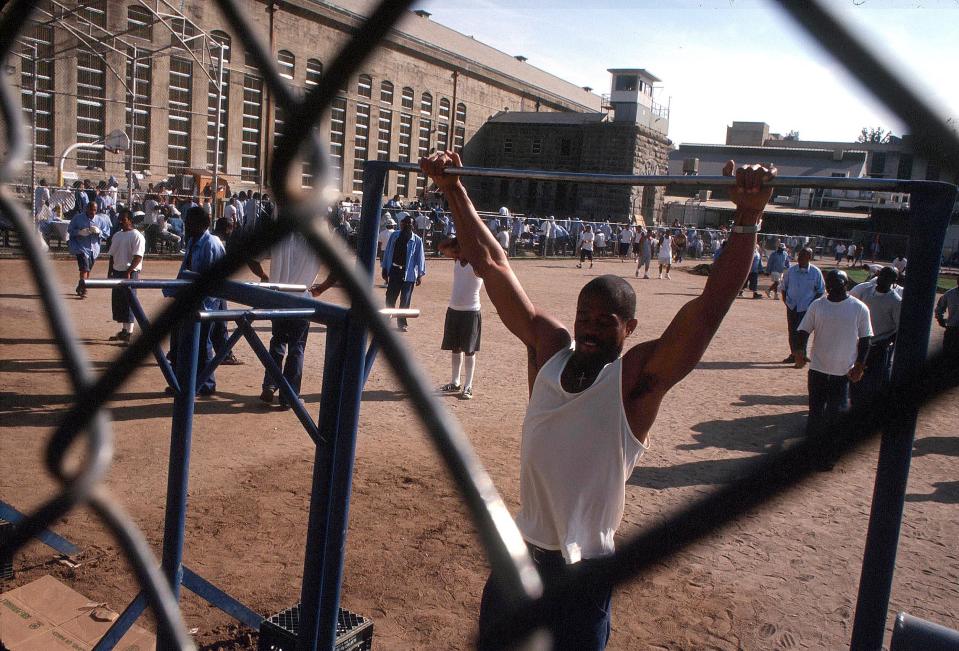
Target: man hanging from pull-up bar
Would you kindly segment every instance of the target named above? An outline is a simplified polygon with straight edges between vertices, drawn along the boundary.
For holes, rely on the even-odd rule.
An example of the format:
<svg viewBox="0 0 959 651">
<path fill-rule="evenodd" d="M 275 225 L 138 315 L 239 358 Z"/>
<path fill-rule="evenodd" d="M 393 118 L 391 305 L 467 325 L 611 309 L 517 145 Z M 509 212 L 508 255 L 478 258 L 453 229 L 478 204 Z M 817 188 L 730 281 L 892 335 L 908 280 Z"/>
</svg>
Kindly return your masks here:
<svg viewBox="0 0 959 651">
<path fill-rule="evenodd" d="M 572 335 L 561 322 L 534 306 L 515 276 L 501 247 L 477 214 L 458 176 L 444 173 L 446 168 L 462 165 L 458 154 L 446 151 L 420 160 L 420 166 L 444 195 L 454 216 L 462 259 L 472 265 L 506 327 L 527 346 L 530 400 L 523 426 L 520 468 L 521 509 L 515 521 L 548 588 L 574 564 L 613 554 L 615 532 L 621 522 L 625 504 L 625 483 L 646 447 L 648 435 L 665 394 L 696 366 L 738 293 L 750 269 L 761 217 L 773 190 L 763 183 L 774 178 L 777 170 L 757 165 L 738 168 L 729 160 L 723 174 L 737 177 L 730 196 L 737 207 L 734 230 L 701 295 L 684 306 L 660 338 L 636 344 L 621 356 L 625 341 L 637 326 L 635 291 L 619 276 L 603 275 L 588 282 L 579 293 Z M 548 623 L 555 649 L 604 649 L 610 633 L 610 586 L 594 585 L 585 593 L 567 595 L 551 612 Z M 510 611 L 491 576 L 484 589 L 479 622 L 481 648 L 497 648 L 494 625 Z"/>
</svg>

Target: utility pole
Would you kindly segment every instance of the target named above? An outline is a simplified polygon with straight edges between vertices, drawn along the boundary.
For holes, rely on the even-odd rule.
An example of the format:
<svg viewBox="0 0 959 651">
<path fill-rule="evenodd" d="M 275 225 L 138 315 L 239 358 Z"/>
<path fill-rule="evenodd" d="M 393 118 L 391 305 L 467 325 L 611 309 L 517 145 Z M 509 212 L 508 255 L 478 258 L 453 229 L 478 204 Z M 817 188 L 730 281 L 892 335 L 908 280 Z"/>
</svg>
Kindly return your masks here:
<svg viewBox="0 0 959 651">
<path fill-rule="evenodd" d="M 455 126 L 458 113 L 457 110 L 457 86 L 459 73 L 455 69 L 452 74 L 453 85 L 452 102 L 452 118 L 447 125 L 447 145 L 450 150 L 455 150 L 455 144 L 454 140 L 455 136 Z"/>
<path fill-rule="evenodd" d="M 35 211 L 36 183 L 36 159 L 37 137 L 37 92 L 38 84 L 37 80 L 38 74 L 38 50 L 36 42 L 31 44 L 33 54 L 32 67 L 32 85 L 31 94 L 32 109 L 31 113 L 32 131 L 31 164 L 31 210 Z M 32 214 L 36 220 L 36 213 Z"/>
<path fill-rule="evenodd" d="M 215 145 L 213 175 L 213 190 L 212 213 L 211 217 L 214 223 L 217 217 L 217 205 L 218 175 L 220 163 L 220 155 L 222 124 L 222 110 L 224 83 L 224 44 L 217 39 L 219 47 L 218 74 L 217 82 L 218 92 Z"/>
<path fill-rule="evenodd" d="M 131 144 L 128 159 L 128 208 L 133 211 L 134 187 L 134 160 L 136 117 L 138 66 L 138 48 L 133 44 L 131 70 L 131 91 L 130 138 Z"/>
</svg>

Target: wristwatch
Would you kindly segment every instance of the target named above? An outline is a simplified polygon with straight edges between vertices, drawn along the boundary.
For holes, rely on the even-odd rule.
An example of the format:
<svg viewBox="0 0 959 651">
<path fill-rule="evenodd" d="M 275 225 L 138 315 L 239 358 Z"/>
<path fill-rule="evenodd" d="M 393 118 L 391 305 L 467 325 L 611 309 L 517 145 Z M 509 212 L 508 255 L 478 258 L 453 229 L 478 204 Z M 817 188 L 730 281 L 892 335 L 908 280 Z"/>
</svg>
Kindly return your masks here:
<svg viewBox="0 0 959 651">
<path fill-rule="evenodd" d="M 757 234 L 760 230 L 760 222 L 752 225 L 734 225 L 732 229 L 732 233 L 753 234 Z"/>
</svg>

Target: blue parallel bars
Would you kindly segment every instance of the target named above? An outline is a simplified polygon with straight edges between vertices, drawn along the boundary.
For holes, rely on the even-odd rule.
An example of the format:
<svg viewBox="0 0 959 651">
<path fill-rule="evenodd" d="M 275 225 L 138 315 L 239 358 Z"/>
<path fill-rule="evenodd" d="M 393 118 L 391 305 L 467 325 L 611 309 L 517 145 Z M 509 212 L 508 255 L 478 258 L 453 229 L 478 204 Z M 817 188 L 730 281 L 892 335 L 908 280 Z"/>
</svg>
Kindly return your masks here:
<svg viewBox="0 0 959 651">
<path fill-rule="evenodd" d="M 884 636 L 918 412 L 915 407 L 902 409 L 899 417 L 887 426 L 882 436 L 850 648 L 854 651 L 870 651 L 881 648 Z M 944 183 L 912 182 L 908 253 L 909 267 L 903 297 L 892 375 L 893 382 L 902 382 L 915 375 L 926 360 L 942 247 L 956 197 L 956 187 Z"/>
</svg>

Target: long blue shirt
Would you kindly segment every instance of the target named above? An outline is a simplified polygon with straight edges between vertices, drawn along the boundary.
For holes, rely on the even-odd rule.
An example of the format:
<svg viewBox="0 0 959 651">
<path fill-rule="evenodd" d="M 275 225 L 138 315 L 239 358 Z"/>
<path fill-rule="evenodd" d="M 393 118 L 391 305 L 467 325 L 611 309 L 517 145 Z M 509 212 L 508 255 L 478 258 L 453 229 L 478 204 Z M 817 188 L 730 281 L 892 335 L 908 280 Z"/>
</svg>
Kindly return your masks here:
<svg viewBox="0 0 959 651">
<path fill-rule="evenodd" d="M 67 230 L 69 235 L 68 248 L 72 254 L 86 253 L 95 258 L 99 256 L 101 240 L 108 239 L 112 230 L 112 225 L 107 217 L 97 213 L 91 221 L 85 212 L 74 216 L 71 220 Z M 81 235 L 79 231 L 93 225 L 97 226 L 101 230 L 100 234 Z"/>
<path fill-rule="evenodd" d="M 759 273 L 761 270 L 761 256 L 758 251 L 754 251 L 750 273 Z"/>
<path fill-rule="evenodd" d="M 809 264 L 805 270 L 799 264 L 788 267 L 781 281 L 781 290 L 788 308 L 800 312 L 805 312 L 814 300 L 825 293 L 824 279 L 822 273 L 815 265 Z"/>
<path fill-rule="evenodd" d="M 178 279 L 191 279 L 197 274 L 202 274 L 225 255 L 225 248 L 220 239 L 207 230 L 200 237 L 187 239 L 186 251 L 177 276 Z M 220 299 L 213 297 L 204 297 L 203 302 L 204 310 L 216 310 Z M 162 291 L 166 297 L 175 295 L 175 290 L 166 289 Z"/>
<path fill-rule="evenodd" d="M 771 273 L 778 272 L 783 272 L 790 267 L 789 255 L 783 250 L 778 250 L 768 255 L 767 268 L 767 272 Z"/>
<path fill-rule="evenodd" d="M 426 273 L 425 264 L 425 256 L 422 239 L 413 232 L 407 243 L 404 282 L 414 282 Z M 401 230 L 396 230 L 391 235 L 386 245 L 381 261 L 382 269 L 389 271 L 393 258 L 393 250 L 397 239 L 400 235 Z"/>
</svg>

